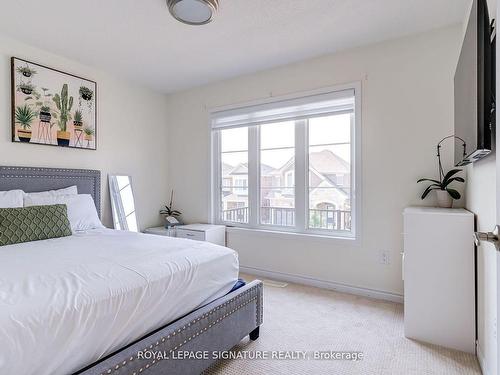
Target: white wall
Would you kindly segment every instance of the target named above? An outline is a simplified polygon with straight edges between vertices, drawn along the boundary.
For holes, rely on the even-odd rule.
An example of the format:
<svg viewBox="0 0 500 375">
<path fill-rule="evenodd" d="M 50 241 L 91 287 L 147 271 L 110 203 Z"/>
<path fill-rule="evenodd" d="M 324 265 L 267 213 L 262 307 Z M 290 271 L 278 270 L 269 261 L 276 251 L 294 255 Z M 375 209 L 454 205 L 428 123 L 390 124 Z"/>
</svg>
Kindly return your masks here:
<svg viewBox="0 0 500 375">
<path fill-rule="evenodd" d="M 167 166 L 166 151 L 167 130 L 165 124 L 166 113 L 165 106 L 165 97 L 143 88 L 131 85 L 110 75 L 75 62 L 46 52 L 0 35 L 0 113 L 0 165 L 7 165 L 98 169 L 102 171 L 103 220 L 106 225 L 112 225 L 107 180 L 107 173 L 131 174 L 136 194 L 136 206 L 141 227 L 153 226 L 161 221 L 158 212 L 167 197 Z M 11 143 L 10 59 L 12 55 L 97 81 L 98 87 L 98 150 L 94 151 L 58 148 L 38 145 Z"/>
<path fill-rule="evenodd" d="M 496 251 L 492 244 L 484 242 L 477 248 L 477 313 L 478 335 L 478 356 L 484 375 L 497 374 L 497 340 L 496 336 L 497 324 L 497 270 Z M 476 225 L 478 231 L 487 232 L 492 230 L 497 223 L 496 210 L 496 155 L 491 155 L 486 158 L 467 167 L 467 181 L 466 208 L 476 214 Z M 490 15 L 497 14 L 496 1 L 488 1 Z M 465 33 L 466 24 L 464 20 L 463 33 Z"/>
<path fill-rule="evenodd" d="M 210 182 L 208 109 L 215 107 L 320 88 L 353 81 L 362 81 L 363 88 L 362 117 L 363 190 L 362 241 L 358 247 L 346 241 L 287 238 L 278 235 L 241 231 L 228 233 L 228 245 L 238 251 L 243 266 L 308 277 L 399 294 L 402 290 L 400 252 L 402 248 L 402 209 L 411 204 L 422 204 L 418 197 L 424 187 L 416 184 L 418 177 L 432 177 L 436 175 L 434 146 L 443 137 L 453 133 L 453 76 L 458 56 L 461 28 L 457 26 L 416 36 L 356 49 L 214 84 L 168 96 L 169 126 L 169 181 L 177 196 L 176 204 L 188 222 L 205 221 L 209 220 L 209 192 L 207 188 Z M 390 252 L 391 264 L 387 266 L 380 263 L 381 250 Z"/>
</svg>

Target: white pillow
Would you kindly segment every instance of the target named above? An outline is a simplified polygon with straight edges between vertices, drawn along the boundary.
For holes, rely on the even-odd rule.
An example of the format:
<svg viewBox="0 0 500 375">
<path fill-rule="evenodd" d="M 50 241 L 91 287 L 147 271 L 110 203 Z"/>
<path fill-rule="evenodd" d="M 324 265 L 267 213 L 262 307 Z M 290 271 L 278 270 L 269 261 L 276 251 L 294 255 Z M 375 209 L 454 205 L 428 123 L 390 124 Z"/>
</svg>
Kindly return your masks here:
<svg viewBox="0 0 500 375">
<path fill-rule="evenodd" d="M 11 190 L 7 191 L 0 191 L 0 208 L 16 208 L 23 207 L 23 196 L 24 192 L 21 190 Z"/>
<path fill-rule="evenodd" d="M 50 197 L 29 196 L 24 199 L 24 207 L 44 205 L 66 204 L 67 208 L 68 218 L 73 232 L 99 228 L 104 228 L 104 227 L 99 219 L 95 205 L 91 195 L 87 194 L 80 194 L 76 195 L 57 195 Z"/>
<path fill-rule="evenodd" d="M 76 195 L 78 194 L 77 187 L 76 185 L 56 190 L 52 190 L 39 192 L 31 193 L 24 193 L 24 200 L 26 201 L 27 198 L 31 198 L 33 197 L 37 198 L 46 197 L 53 197 L 61 195 Z"/>
</svg>

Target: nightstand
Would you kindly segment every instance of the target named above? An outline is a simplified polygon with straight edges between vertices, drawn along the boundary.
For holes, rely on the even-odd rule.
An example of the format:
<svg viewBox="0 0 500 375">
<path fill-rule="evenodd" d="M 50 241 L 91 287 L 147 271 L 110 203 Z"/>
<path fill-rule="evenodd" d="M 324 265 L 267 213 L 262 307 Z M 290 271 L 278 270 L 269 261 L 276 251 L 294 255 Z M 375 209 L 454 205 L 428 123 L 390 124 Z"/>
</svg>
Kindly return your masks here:
<svg viewBox="0 0 500 375">
<path fill-rule="evenodd" d="M 166 228 L 163 226 L 159 227 L 155 227 L 144 229 L 144 233 L 164 236 L 171 237 L 176 237 L 176 228 L 174 227 Z"/>
<path fill-rule="evenodd" d="M 177 237 L 184 238 L 201 241 L 205 241 L 213 243 L 218 245 L 225 246 L 226 240 L 225 230 L 225 226 L 221 225 L 201 224 L 191 224 L 177 227 L 176 232 Z"/>
</svg>

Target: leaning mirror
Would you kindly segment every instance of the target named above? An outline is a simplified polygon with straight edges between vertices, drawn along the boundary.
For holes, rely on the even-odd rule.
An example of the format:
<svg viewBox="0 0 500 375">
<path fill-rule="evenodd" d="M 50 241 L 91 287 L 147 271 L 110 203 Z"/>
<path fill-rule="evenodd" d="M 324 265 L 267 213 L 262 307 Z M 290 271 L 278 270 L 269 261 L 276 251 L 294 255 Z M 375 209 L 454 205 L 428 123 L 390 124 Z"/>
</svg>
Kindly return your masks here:
<svg viewBox="0 0 500 375">
<path fill-rule="evenodd" d="M 109 180 L 110 196 L 113 216 L 114 228 L 118 230 L 124 230 L 138 232 L 138 226 L 135 207 L 134 196 L 131 179 L 130 176 L 118 175 L 110 175 Z"/>
</svg>

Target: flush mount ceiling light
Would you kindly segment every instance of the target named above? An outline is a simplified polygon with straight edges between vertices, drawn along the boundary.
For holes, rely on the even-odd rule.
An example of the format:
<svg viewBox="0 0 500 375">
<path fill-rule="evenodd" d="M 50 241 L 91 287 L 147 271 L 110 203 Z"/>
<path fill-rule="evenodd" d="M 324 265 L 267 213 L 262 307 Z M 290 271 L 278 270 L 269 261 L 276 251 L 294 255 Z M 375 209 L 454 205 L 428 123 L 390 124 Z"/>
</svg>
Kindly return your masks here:
<svg viewBox="0 0 500 375">
<path fill-rule="evenodd" d="M 219 0 L 167 0 L 167 4 L 170 12 L 174 18 L 183 23 L 191 25 L 202 25 L 211 22 L 214 15 L 218 8 Z"/>
</svg>

